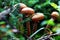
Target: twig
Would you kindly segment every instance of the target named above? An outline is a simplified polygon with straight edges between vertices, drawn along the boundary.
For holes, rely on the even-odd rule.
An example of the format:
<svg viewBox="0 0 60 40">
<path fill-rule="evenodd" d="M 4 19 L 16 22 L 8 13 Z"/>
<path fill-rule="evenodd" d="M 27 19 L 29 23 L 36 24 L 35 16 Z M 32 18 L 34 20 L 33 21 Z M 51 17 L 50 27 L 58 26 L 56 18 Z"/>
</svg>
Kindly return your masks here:
<svg viewBox="0 0 60 40">
<path fill-rule="evenodd" d="M 35 32 L 29 37 L 30 39 L 36 34 L 40 31 L 44 29 L 44 27 L 39 29 Z"/>
<path fill-rule="evenodd" d="M 14 10 L 13 8 L 11 11 L 11 8 L 8 8 L 8 9 L 1 12 L 0 15 L 0 19 L 6 15 L 11 13 L 12 11 L 13 13 L 16 8 L 16 6 L 20 4 L 20 3 L 13 5 Z"/>
<path fill-rule="evenodd" d="M 39 38 L 36 40 L 43 40 L 44 38 L 44 40 L 49 38 L 49 40 L 51 36 L 60 35 L 60 32 L 59 34 L 55 33 L 55 34 L 46 35 Z"/>
<path fill-rule="evenodd" d="M 10 8 L 6 10 L 5 10 L 0 13 L 0 21 L 2 17 L 6 17 L 4 16 L 8 14 L 11 12 L 11 8 Z"/>
<path fill-rule="evenodd" d="M 12 8 L 8 8 L 8 9 L 1 12 L 0 13 L 0 21 L 2 17 L 5 17 L 5 15 L 9 14 L 13 12 L 14 12 L 15 8 L 16 10 L 17 5 L 21 4 L 20 3 L 16 3 L 18 4 L 13 5 L 13 10 Z M 11 11 L 11 9 L 12 9 L 12 10 Z"/>
</svg>

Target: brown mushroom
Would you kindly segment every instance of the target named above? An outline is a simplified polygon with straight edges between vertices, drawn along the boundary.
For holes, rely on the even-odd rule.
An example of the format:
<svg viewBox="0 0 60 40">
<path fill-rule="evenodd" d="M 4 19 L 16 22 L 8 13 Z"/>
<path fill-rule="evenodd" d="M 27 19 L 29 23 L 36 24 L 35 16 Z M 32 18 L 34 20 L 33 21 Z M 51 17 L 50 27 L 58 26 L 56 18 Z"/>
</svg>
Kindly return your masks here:
<svg viewBox="0 0 60 40">
<path fill-rule="evenodd" d="M 21 13 L 25 15 L 25 17 L 29 17 L 33 15 L 34 14 L 34 10 L 31 8 L 30 8 L 26 7 L 28 8 L 23 8 L 21 11 Z M 30 22 L 28 22 L 26 23 L 27 31 L 27 35 L 30 36 L 31 32 L 30 26 Z"/>
<path fill-rule="evenodd" d="M 25 5 L 26 4 L 20 3 L 20 11 L 24 8 L 28 7 Z"/>
<path fill-rule="evenodd" d="M 34 14 L 34 10 L 31 8 L 25 7 L 27 8 L 23 8 L 21 11 L 21 13 L 25 14 L 27 16 Z"/>
<path fill-rule="evenodd" d="M 54 21 L 59 17 L 59 13 L 55 11 L 51 13 L 51 17 L 53 18 L 49 19 Z M 47 28 L 50 28 L 50 26 L 47 26 Z"/>
<path fill-rule="evenodd" d="M 20 18 L 19 19 L 18 23 L 20 24 L 17 24 L 20 26 L 18 27 L 21 32 L 24 33 L 24 28 L 22 23 L 21 25 L 19 22 L 20 22 L 24 19 L 22 17 Z M 22 9 L 28 7 L 23 3 L 19 3 L 20 5 L 20 10 L 19 10 L 21 14 L 21 11 Z M 15 7 L 17 5 L 16 3 Z"/>
<path fill-rule="evenodd" d="M 51 17 L 53 18 L 49 19 L 54 21 L 59 17 L 59 13 L 55 11 L 53 13 L 52 11 Z M 46 29 L 51 28 L 51 26 L 47 24 Z M 51 34 L 51 32 L 46 30 L 47 34 Z"/>
<path fill-rule="evenodd" d="M 34 33 L 37 29 L 37 24 L 39 21 L 44 19 L 44 14 L 42 13 L 36 13 L 32 18 L 33 22 L 34 20 L 33 29 Z"/>
<path fill-rule="evenodd" d="M 58 18 L 59 14 L 58 12 L 54 11 L 54 13 L 53 11 L 51 15 L 54 20 Z"/>
<path fill-rule="evenodd" d="M 15 7 L 19 4 L 20 6 L 20 13 L 22 9 L 28 7 L 23 3 L 18 3 L 18 4 L 15 4 L 14 7 Z"/>
</svg>

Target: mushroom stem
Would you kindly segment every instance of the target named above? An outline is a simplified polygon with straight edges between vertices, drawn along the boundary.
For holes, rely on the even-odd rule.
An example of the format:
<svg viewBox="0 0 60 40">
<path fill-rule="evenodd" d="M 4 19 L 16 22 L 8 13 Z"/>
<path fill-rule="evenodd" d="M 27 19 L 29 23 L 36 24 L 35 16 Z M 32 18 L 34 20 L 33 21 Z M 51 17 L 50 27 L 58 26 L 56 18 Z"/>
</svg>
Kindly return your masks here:
<svg viewBox="0 0 60 40">
<path fill-rule="evenodd" d="M 28 22 L 26 23 L 27 31 L 27 36 L 30 36 L 31 32 L 30 26 L 30 22 Z"/>
<path fill-rule="evenodd" d="M 37 25 L 36 21 L 33 25 L 33 31 L 34 33 L 37 29 Z"/>
<path fill-rule="evenodd" d="M 51 26 L 49 25 L 47 25 L 45 31 L 47 34 L 52 34 L 49 32 L 51 31 L 46 29 L 51 28 Z"/>
<path fill-rule="evenodd" d="M 49 30 L 45 30 L 45 31 L 47 34 L 51 34 L 53 33 Z M 52 27 L 48 24 L 47 23 L 46 29 L 50 29 Z M 54 21 L 54 19 L 53 18 L 49 19 Z"/>
<path fill-rule="evenodd" d="M 35 13 L 35 12 L 32 8 L 26 7 L 27 8 L 23 8 L 21 11 L 21 13 L 25 15 L 26 18 L 31 16 L 31 15 Z M 27 36 L 30 36 L 31 32 L 30 25 L 30 21 L 26 23 L 27 31 Z"/>
<path fill-rule="evenodd" d="M 51 27 L 49 26 L 51 25 L 48 25 L 47 24 L 46 29 Z"/>
<path fill-rule="evenodd" d="M 59 13 L 55 11 L 51 13 L 51 17 L 53 18 L 49 19 L 54 21 L 59 17 Z M 50 28 L 51 28 L 51 26 L 47 24 L 46 29 L 47 29 Z M 50 35 L 50 30 L 49 32 L 46 30 L 47 34 L 48 32 Z"/>
<path fill-rule="evenodd" d="M 24 29 L 23 24 L 20 23 L 19 26 L 20 24 L 19 30 L 23 33 L 24 33 Z M 24 19 L 21 18 L 19 18 L 19 22 L 20 22 Z"/>
</svg>

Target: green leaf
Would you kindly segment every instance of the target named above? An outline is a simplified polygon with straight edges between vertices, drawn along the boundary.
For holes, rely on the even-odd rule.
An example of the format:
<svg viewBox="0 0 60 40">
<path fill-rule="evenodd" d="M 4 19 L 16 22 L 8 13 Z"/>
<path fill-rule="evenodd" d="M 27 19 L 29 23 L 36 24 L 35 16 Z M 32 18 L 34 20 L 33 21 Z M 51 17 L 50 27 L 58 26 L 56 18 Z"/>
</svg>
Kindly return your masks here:
<svg viewBox="0 0 60 40">
<path fill-rule="evenodd" d="M 34 36 L 36 37 L 34 38 L 38 38 L 42 35 L 38 34 Z"/>
<path fill-rule="evenodd" d="M 3 32 L 5 32 L 9 29 L 5 28 L 0 27 L 0 30 Z"/>
<path fill-rule="evenodd" d="M 49 20 L 48 20 L 47 24 L 53 26 L 55 25 L 54 21 L 55 20 L 51 19 Z"/>
<path fill-rule="evenodd" d="M 58 5 L 54 3 L 50 3 L 51 6 L 56 9 L 58 8 Z"/>
<path fill-rule="evenodd" d="M 57 24 L 52 30 L 53 32 L 60 33 L 60 24 Z"/>
<path fill-rule="evenodd" d="M 27 5 L 31 6 L 35 4 L 35 3 L 39 1 L 40 0 L 29 0 L 28 2 L 29 4 Z"/>
<path fill-rule="evenodd" d="M 9 30 L 5 33 L 8 35 L 12 37 L 15 37 L 13 32 L 10 30 Z"/>
<path fill-rule="evenodd" d="M 54 36 L 53 38 L 56 40 L 60 40 L 60 36 Z"/>
<path fill-rule="evenodd" d="M 35 8 L 36 9 L 40 9 L 42 7 L 39 5 L 35 5 L 34 9 Z"/>
<path fill-rule="evenodd" d="M 25 40 L 25 39 L 21 34 L 20 36 L 20 40 Z"/>
<path fill-rule="evenodd" d="M 0 25 L 5 24 L 5 22 L 4 21 L 0 21 Z"/>
<path fill-rule="evenodd" d="M 42 26 L 43 26 L 47 24 L 47 20 L 46 20 L 42 22 L 41 25 Z"/>
</svg>

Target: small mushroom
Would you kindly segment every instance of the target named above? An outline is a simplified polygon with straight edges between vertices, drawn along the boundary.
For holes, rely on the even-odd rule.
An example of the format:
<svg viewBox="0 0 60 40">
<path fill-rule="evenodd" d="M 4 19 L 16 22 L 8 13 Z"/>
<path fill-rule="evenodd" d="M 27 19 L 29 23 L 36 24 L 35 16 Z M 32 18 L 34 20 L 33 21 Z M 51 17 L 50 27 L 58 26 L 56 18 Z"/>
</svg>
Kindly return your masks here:
<svg viewBox="0 0 60 40">
<path fill-rule="evenodd" d="M 32 18 L 33 23 L 34 21 L 33 28 L 34 33 L 37 29 L 37 23 L 42 20 L 44 19 L 44 14 L 42 13 L 36 13 Z"/>
<path fill-rule="evenodd" d="M 54 20 L 58 18 L 59 14 L 58 12 L 54 11 L 54 13 L 53 11 L 51 15 Z"/>
<path fill-rule="evenodd" d="M 26 4 L 20 3 L 20 11 L 24 8 L 28 7 L 25 5 Z"/>
<path fill-rule="evenodd" d="M 51 16 L 52 18 L 50 20 L 54 21 L 59 17 L 59 13 L 55 11 L 53 12 L 52 12 Z M 48 24 L 47 23 L 46 29 L 50 28 L 52 27 Z M 47 34 L 50 34 L 50 32 L 46 30 Z"/>
<path fill-rule="evenodd" d="M 18 3 L 18 4 L 15 4 L 14 7 L 15 7 L 19 4 L 20 6 L 20 13 L 22 9 L 28 7 L 23 3 Z"/>
<path fill-rule="evenodd" d="M 28 7 L 23 3 L 19 3 L 20 5 L 20 10 L 19 10 L 21 14 L 21 11 L 22 9 Z M 24 29 L 23 24 L 19 24 L 20 27 L 18 27 L 21 32 L 24 33 Z M 24 18 L 20 17 L 18 23 L 22 21 L 23 19 Z"/>
<path fill-rule="evenodd" d="M 49 19 L 54 21 L 59 17 L 59 13 L 55 11 L 53 13 L 52 11 L 51 17 L 53 18 Z M 50 26 L 48 27 L 47 25 L 47 28 L 50 28 Z"/>
<path fill-rule="evenodd" d="M 21 11 L 21 13 L 25 15 L 25 17 L 29 17 L 33 15 L 34 14 L 34 10 L 31 8 L 30 8 L 26 7 L 28 8 L 23 8 Z M 31 32 L 30 25 L 30 21 L 26 23 L 27 31 L 27 35 L 30 36 Z"/>
</svg>

